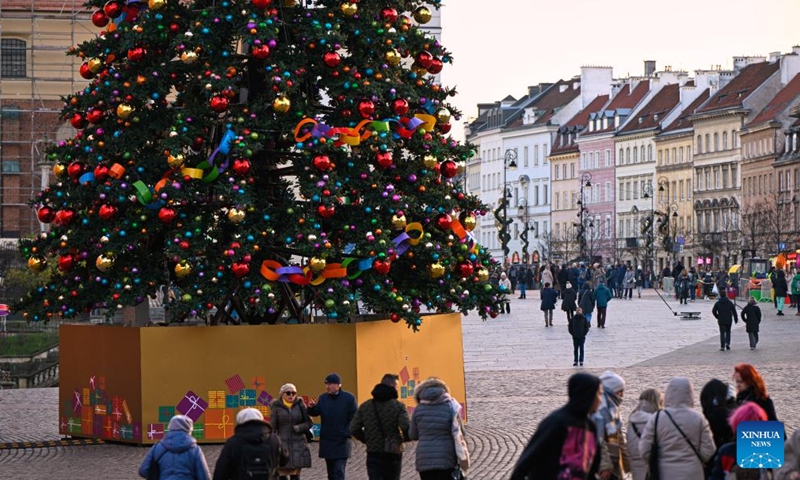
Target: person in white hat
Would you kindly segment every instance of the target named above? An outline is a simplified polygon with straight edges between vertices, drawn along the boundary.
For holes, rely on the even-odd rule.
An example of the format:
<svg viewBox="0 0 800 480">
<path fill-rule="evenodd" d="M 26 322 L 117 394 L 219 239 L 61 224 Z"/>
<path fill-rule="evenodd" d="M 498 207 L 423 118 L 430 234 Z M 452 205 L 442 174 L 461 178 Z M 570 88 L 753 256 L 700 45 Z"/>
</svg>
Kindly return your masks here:
<svg viewBox="0 0 800 480">
<path fill-rule="evenodd" d="M 623 398 L 625 386 L 625 380 L 617 374 L 609 370 L 600 375 L 603 391 L 602 402 L 596 413 L 592 417 L 597 427 L 598 436 L 603 442 L 600 472 L 611 470 L 610 479 L 622 480 L 625 474 L 631 470 L 626 444 L 626 438 L 623 429 L 620 408 Z"/>
</svg>

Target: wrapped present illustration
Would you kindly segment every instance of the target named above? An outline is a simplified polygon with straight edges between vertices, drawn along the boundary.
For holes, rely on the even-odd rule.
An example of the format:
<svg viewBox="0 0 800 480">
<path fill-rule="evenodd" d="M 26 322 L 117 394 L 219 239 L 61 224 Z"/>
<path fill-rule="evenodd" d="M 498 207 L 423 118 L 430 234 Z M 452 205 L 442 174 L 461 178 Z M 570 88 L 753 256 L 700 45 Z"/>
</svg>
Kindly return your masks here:
<svg viewBox="0 0 800 480">
<path fill-rule="evenodd" d="M 230 394 L 238 394 L 240 390 L 244 389 L 245 385 L 240 375 L 237 374 L 224 381 L 228 387 Z"/>
<path fill-rule="evenodd" d="M 120 424 L 114 421 L 113 425 L 112 434 L 112 438 L 118 440 L 121 438 L 120 429 Z"/>
<path fill-rule="evenodd" d="M 406 384 L 408 381 L 410 377 L 408 369 L 405 365 L 401 371 L 400 370 L 399 376 L 402 384 Z"/>
<path fill-rule="evenodd" d="M 127 400 L 123 400 L 122 406 L 123 414 L 125 415 L 125 419 L 127 423 L 132 423 L 132 416 L 128 405 Z"/>
<path fill-rule="evenodd" d="M 261 391 L 257 399 L 257 403 L 261 404 L 262 405 L 269 406 L 272 400 L 273 400 L 273 396 L 266 391 Z"/>
<path fill-rule="evenodd" d="M 205 431 L 203 423 L 194 423 L 194 427 L 192 432 L 192 436 L 196 439 L 200 440 L 205 438 L 204 435 L 204 431 Z"/>
<path fill-rule="evenodd" d="M 123 417 L 123 413 L 121 409 L 121 405 L 117 406 L 115 406 L 111 412 L 110 415 L 116 422 L 121 422 Z"/>
<path fill-rule="evenodd" d="M 257 391 L 263 387 L 265 383 L 264 381 L 264 377 L 258 376 L 254 376 L 256 377 L 251 377 L 251 385 L 253 389 Z"/>
<path fill-rule="evenodd" d="M 136 440 L 141 440 L 142 438 L 142 432 L 141 423 L 138 421 L 134 422 L 132 422 L 133 432 L 133 439 Z"/>
<path fill-rule="evenodd" d="M 97 377 L 93 375 L 89 377 L 89 382 L 91 390 L 95 390 L 97 387 L 96 378 Z"/>
<path fill-rule="evenodd" d="M 105 434 L 103 429 L 104 425 L 104 419 L 108 417 L 98 415 L 94 415 L 93 432 L 94 436 L 99 438 L 103 438 Z"/>
<path fill-rule="evenodd" d="M 105 391 L 101 390 L 92 390 L 91 393 L 91 404 L 94 405 L 98 405 L 105 404 Z"/>
<path fill-rule="evenodd" d="M 72 406 L 73 413 L 78 414 L 81 412 L 81 408 L 83 405 L 83 396 L 82 392 L 76 389 L 73 393 Z"/>
<path fill-rule="evenodd" d="M 228 438 L 233 433 L 236 410 L 230 409 L 208 409 L 205 413 L 205 439 L 217 439 L 222 440 Z"/>
<path fill-rule="evenodd" d="M 413 370 L 413 379 L 418 382 L 420 378 L 420 374 L 419 367 L 414 367 Z"/>
<path fill-rule="evenodd" d="M 103 432 L 102 434 L 103 438 L 113 438 L 113 419 L 107 416 L 103 418 Z"/>
<path fill-rule="evenodd" d="M 193 392 L 192 391 L 188 391 L 183 398 L 177 405 L 177 411 L 191 418 L 193 422 L 197 422 L 197 421 L 209 405 L 207 402 Z"/>
<path fill-rule="evenodd" d="M 88 388 L 83 388 L 82 391 L 82 404 L 87 406 L 91 404 L 91 390 Z"/>
<path fill-rule="evenodd" d="M 256 405 L 256 406 L 251 408 L 255 408 L 261 412 L 265 419 L 269 420 L 271 414 L 271 410 L 269 406 L 260 405 Z"/>
<path fill-rule="evenodd" d="M 147 439 L 154 440 L 161 440 L 164 435 L 164 425 L 160 423 L 152 424 L 148 424 L 147 435 Z"/>
<path fill-rule="evenodd" d="M 168 423 L 175 414 L 175 406 L 158 406 L 158 418 L 159 422 L 164 423 Z"/>
<path fill-rule="evenodd" d="M 93 425 L 94 419 L 94 412 L 92 406 L 83 406 L 81 412 L 81 416 L 82 428 L 81 432 L 85 434 L 90 434 L 90 435 L 94 433 Z"/>
<path fill-rule="evenodd" d="M 68 432 L 67 418 L 65 417 L 60 417 L 59 426 L 59 433 L 62 434 L 67 434 Z"/>
<path fill-rule="evenodd" d="M 255 390 L 251 389 L 244 389 L 239 392 L 239 406 L 248 407 L 256 405 L 256 395 Z"/>
<path fill-rule="evenodd" d="M 81 418 L 71 417 L 67 420 L 67 431 L 73 434 L 82 433 L 82 423 Z"/>
<path fill-rule="evenodd" d="M 238 395 L 226 395 L 225 403 L 225 407 L 228 408 L 238 408 L 239 404 L 239 399 Z"/>
<path fill-rule="evenodd" d="M 130 425 L 124 424 L 119 427 L 119 431 L 120 439 L 127 440 L 132 440 L 133 438 L 133 427 Z"/>
<path fill-rule="evenodd" d="M 97 388 L 104 391 L 106 390 L 106 377 L 104 376 L 98 376 L 97 379 Z"/>
<path fill-rule="evenodd" d="M 99 405 L 99 404 L 94 406 L 94 413 L 97 415 L 107 415 L 107 406 L 105 405 Z"/>
<path fill-rule="evenodd" d="M 407 383 L 408 389 L 409 387 L 409 391 L 413 394 L 413 390 L 415 389 L 416 385 L 416 381 L 414 380 L 409 380 Z"/>
<path fill-rule="evenodd" d="M 225 408 L 226 395 L 225 391 L 219 390 L 213 391 L 208 391 L 208 395 L 209 399 L 208 404 L 208 408 Z"/>
</svg>

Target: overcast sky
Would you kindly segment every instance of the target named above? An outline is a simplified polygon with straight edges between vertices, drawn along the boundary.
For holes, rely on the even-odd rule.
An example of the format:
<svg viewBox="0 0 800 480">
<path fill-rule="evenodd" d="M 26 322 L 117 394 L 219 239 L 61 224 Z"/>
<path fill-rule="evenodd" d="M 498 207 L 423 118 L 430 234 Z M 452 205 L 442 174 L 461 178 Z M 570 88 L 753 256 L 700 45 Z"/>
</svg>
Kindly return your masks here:
<svg viewBox="0 0 800 480">
<path fill-rule="evenodd" d="M 658 71 L 667 66 L 688 71 L 691 75 L 695 69 L 707 69 L 714 65 L 731 68 L 733 55 L 766 55 L 773 51 L 790 52 L 793 45 L 800 45 L 800 31 L 796 23 L 800 15 L 800 0 L 673 0 L 669 1 L 637 0 L 571 0 L 567 1 L 519 0 L 443 0 L 442 14 L 443 44 L 453 53 L 454 63 L 444 68 L 442 80 L 445 85 L 456 86 L 459 93 L 453 103 L 469 118 L 477 115 L 477 104 L 493 102 L 510 94 L 518 99 L 525 94 L 527 85 L 553 82 L 579 75 L 582 64 L 612 66 L 615 78 L 643 74 L 644 60 L 655 60 Z M 454 120 L 454 135 L 460 139 L 464 134 Z"/>
</svg>

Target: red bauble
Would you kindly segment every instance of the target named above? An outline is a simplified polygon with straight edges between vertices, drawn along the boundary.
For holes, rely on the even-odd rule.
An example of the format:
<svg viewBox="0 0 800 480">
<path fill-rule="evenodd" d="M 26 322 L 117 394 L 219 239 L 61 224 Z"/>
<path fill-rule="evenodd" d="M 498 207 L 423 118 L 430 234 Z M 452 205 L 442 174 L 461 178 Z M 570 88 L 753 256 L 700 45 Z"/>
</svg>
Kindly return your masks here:
<svg viewBox="0 0 800 480">
<path fill-rule="evenodd" d="M 249 264 L 244 262 L 236 262 L 232 264 L 231 269 L 234 274 L 237 278 L 241 278 L 249 274 L 250 270 Z"/>
<path fill-rule="evenodd" d="M 323 61 L 325 65 L 331 68 L 335 68 L 340 64 L 341 60 L 341 56 L 336 52 L 326 52 L 323 56 Z"/>
<path fill-rule="evenodd" d="M 141 47 L 135 47 L 130 49 L 129 49 L 127 53 L 127 57 L 130 61 L 134 62 L 138 62 L 142 60 L 146 54 L 146 50 Z"/>
<path fill-rule="evenodd" d="M 437 228 L 443 231 L 448 231 L 452 228 L 453 218 L 448 214 L 442 214 L 436 217 L 435 223 Z"/>
<path fill-rule="evenodd" d="M 103 10 L 98 9 L 91 15 L 91 20 L 94 25 L 99 28 L 105 27 L 109 22 L 109 18 Z"/>
<path fill-rule="evenodd" d="M 161 222 L 165 224 L 168 224 L 174 221 L 177 216 L 177 212 L 173 209 L 168 207 L 164 207 L 159 210 L 158 217 Z"/>
<path fill-rule="evenodd" d="M 88 80 L 93 78 L 95 74 L 92 72 L 88 64 L 89 63 L 83 63 L 79 68 L 79 72 L 81 77 Z"/>
<path fill-rule="evenodd" d="M 245 159 L 235 159 L 232 168 L 235 173 L 242 176 L 248 174 L 251 168 L 251 162 Z"/>
<path fill-rule="evenodd" d="M 490 317 L 492 318 L 496 318 L 498 316 L 498 312 L 496 311 L 491 311 L 489 314 Z"/>
<path fill-rule="evenodd" d="M 264 9 L 270 6 L 271 2 L 271 0 L 253 0 L 252 3 L 254 7 L 260 9 Z"/>
<path fill-rule="evenodd" d="M 70 124 L 76 129 L 81 129 L 86 127 L 88 123 L 83 115 L 79 113 L 75 113 L 70 119 Z"/>
<path fill-rule="evenodd" d="M 386 260 L 376 259 L 373 263 L 373 268 L 377 273 L 381 275 L 385 275 L 389 273 L 391 266 L 391 262 Z"/>
<path fill-rule="evenodd" d="M 430 66 L 426 67 L 427 71 L 431 74 L 437 74 L 441 72 L 443 68 L 443 62 L 438 58 L 432 58 Z"/>
<path fill-rule="evenodd" d="M 213 110 L 218 113 L 222 113 L 228 109 L 229 103 L 228 99 L 222 96 L 218 95 L 213 97 L 212 97 L 210 101 L 210 105 Z"/>
<path fill-rule="evenodd" d="M 436 129 L 440 131 L 441 133 L 446 134 L 450 132 L 451 128 L 452 127 L 450 123 L 445 123 L 443 124 L 438 124 L 436 125 Z"/>
<path fill-rule="evenodd" d="M 332 163 L 330 159 L 327 155 L 319 155 L 314 157 L 313 164 L 316 169 L 320 171 L 325 172 L 331 169 Z"/>
<path fill-rule="evenodd" d="M 97 165 L 94 170 L 94 174 L 95 178 L 99 181 L 103 181 L 109 177 L 109 166 L 103 164 Z"/>
<path fill-rule="evenodd" d="M 332 217 L 335 213 L 335 207 L 333 206 L 319 205 L 317 208 L 317 212 L 322 218 L 327 219 Z"/>
<path fill-rule="evenodd" d="M 100 208 L 98 213 L 100 218 L 105 221 L 109 221 L 114 219 L 117 216 L 118 210 L 116 206 L 104 204 Z"/>
<path fill-rule="evenodd" d="M 252 56 L 260 60 L 263 60 L 269 57 L 270 53 L 270 48 L 266 45 L 260 44 L 262 45 L 256 45 L 251 48 L 251 52 Z"/>
<path fill-rule="evenodd" d="M 117 17 L 122 13 L 123 9 L 123 3 L 111 0 L 105 3 L 103 10 L 105 14 L 106 14 L 108 18 L 113 19 Z"/>
<path fill-rule="evenodd" d="M 474 270 L 474 265 L 470 262 L 463 262 L 458 264 L 457 269 L 458 273 L 462 278 L 466 278 L 472 275 Z"/>
<path fill-rule="evenodd" d="M 389 23 L 393 23 L 397 20 L 398 16 L 398 11 L 394 8 L 388 7 L 381 10 L 381 17 L 383 21 Z"/>
<path fill-rule="evenodd" d="M 138 21 L 138 16 L 140 12 L 140 8 L 132 3 L 123 8 L 123 12 L 125 13 L 125 17 L 124 21 L 131 23 Z"/>
<path fill-rule="evenodd" d="M 415 65 L 422 68 L 426 69 L 430 67 L 432 63 L 434 58 L 432 54 L 426 51 L 420 51 L 415 57 Z"/>
<path fill-rule="evenodd" d="M 391 106 L 392 110 L 396 115 L 401 116 L 405 115 L 409 110 L 409 102 L 404 99 L 396 99 L 392 101 Z"/>
<path fill-rule="evenodd" d="M 360 114 L 365 118 L 369 118 L 375 113 L 375 108 L 374 103 L 370 100 L 361 100 L 358 104 L 358 109 Z"/>
<path fill-rule="evenodd" d="M 99 109 L 91 109 L 86 113 L 86 118 L 90 123 L 95 124 L 100 123 L 105 117 L 105 112 Z"/>
<path fill-rule="evenodd" d="M 392 313 L 390 316 L 390 320 L 394 323 L 398 323 L 401 319 L 400 315 L 396 314 L 397 313 Z"/>
<path fill-rule="evenodd" d="M 458 168 L 455 162 L 451 161 L 452 160 L 447 160 L 440 165 L 440 169 L 441 175 L 447 178 L 453 178 L 458 172 Z"/>
<path fill-rule="evenodd" d="M 84 173 L 85 169 L 84 165 L 80 162 L 75 161 L 75 162 L 70 163 L 67 169 L 68 174 L 71 178 L 76 179 Z"/>
<path fill-rule="evenodd" d="M 74 267 L 76 260 L 74 256 L 70 254 L 66 254 L 68 255 L 63 255 L 59 257 L 58 262 L 58 269 L 63 272 L 68 271 Z"/>
<path fill-rule="evenodd" d="M 56 212 L 50 207 L 46 206 L 41 206 L 37 211 L 37 216 L 40 222 L 45 223 L 50 223 L 54 220 L 56 216 Z"/>
<path fill-rule="evenodd" d="M 385 169 L 390 168 L 393 164 L 392 152 L 381 152 L 376 155 L 376 162 L 380 168 Z"/>
<path fill-rule="evenodd" d="M 59 227 L 67 227 L 72 224 L 74 220 L 75 212 L 70 209 L 65 210 L 60 210 L 55 214 L 54 224 Z"/>
</svg>

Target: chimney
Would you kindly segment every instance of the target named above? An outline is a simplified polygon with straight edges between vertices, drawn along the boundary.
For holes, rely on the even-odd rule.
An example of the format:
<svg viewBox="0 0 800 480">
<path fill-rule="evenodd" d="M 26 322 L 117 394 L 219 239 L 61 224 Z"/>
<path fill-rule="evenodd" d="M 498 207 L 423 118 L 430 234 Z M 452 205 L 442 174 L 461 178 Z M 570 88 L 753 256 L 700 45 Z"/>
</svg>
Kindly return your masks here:
<svg viewBox="0 0 800 480">
<path fill-rule="evenodd" d="M 648 76 L 652 76 L 655 72 L 656 68 L 656 61 L 652 60 L 645 60 L 644 63 L 644 75 L 650 77 Z"/>
<path fill-rule="evenodd" d="M 779 51 L 775 51 L 777 52 L 771 52 L 769 55 L 769 63 L 773 63 L 777 61 L 781 58 L 781 52 Z"/>
<path fill-rule="evenodd" d="M 559 93 L 563 93 L 565 91 L 569 88 L 569 85 L 565 84 L 563 84 L 559 86 Z"/>
</svg>

